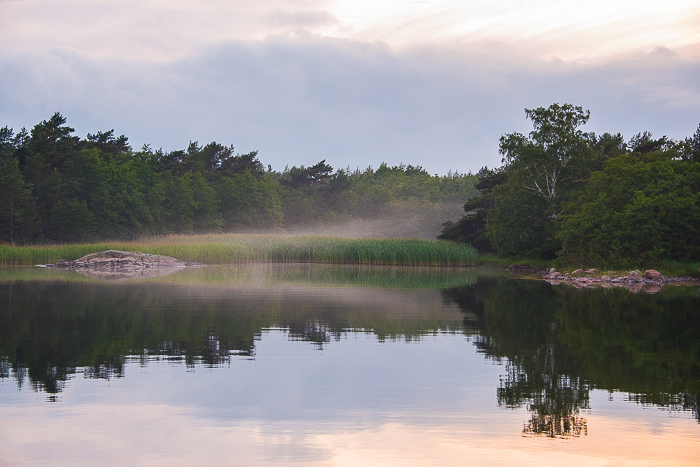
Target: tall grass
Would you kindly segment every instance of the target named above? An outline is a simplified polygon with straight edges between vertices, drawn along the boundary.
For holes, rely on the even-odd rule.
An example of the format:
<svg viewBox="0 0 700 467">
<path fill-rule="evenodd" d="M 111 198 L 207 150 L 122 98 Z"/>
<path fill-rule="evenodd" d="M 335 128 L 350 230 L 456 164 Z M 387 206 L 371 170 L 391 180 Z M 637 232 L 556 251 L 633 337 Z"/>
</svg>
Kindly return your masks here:
<svg viewBox="0 0 700 467">
<path fill-rule="evenodd" d="M 700 277 L 700 263 L 686 263 L 670 260 L 662 260 L 654 265 L 658 271 L 667 276 L 675 276 L 696 277 Z"/>
<path fill-rule="evenodd" d="M 199 262 L 207 264 L 228 264 L 244 262 L 275 262 L 282 263 L 295 262 L 351 264 L 430 266 L 462 266 L 478 264 L 479 256 L 474 248 L 449 242 L 411 239 L 354 239 L 316 236 L 294 237 L 266 235 L 250 235 L 223 234 L 209 235 L 153 237 L 134 242 L 126 242 L 40 246 L 16 246 L 0 245 L 0 265 L 27 265 L 55 263 L 58 259 L 73 260 L 90 253 L 111 249 L 172 256 L 182 261 Z"/>
</svg>

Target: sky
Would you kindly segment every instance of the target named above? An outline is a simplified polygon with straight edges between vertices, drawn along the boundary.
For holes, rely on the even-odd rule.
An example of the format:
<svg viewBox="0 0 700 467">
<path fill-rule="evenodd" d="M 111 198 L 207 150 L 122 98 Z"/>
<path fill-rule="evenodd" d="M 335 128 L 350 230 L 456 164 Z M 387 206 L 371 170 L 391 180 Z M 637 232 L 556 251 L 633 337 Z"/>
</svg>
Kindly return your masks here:
<svg viewBox="0 0 700 467">
<path fill-rule="evenodd" d="M 498 138 L 505 133 L 531 131 L 523 109 L 568 102 L 592 111 L 586 131 L 621 133 L 627 138 L 646 130 L 678 140 L 692 135 L 700 122 L 700 3 L 696 0 L 639 1 L 595 0 L 580 2 L 557 0 L 226 0 L 61 0 L 0 0 L 0 127 L 28 128 L 60 111 L 79 136 L 111 129 L 126 135 L 136 150 L 145 144 L 166 150 L 183 149 L 191 142 L 233 144 L 239 154 L 258 149 L 260 161 L 278 171 L 289 165 L 309 165 L 324 159 L 334 167 L 364 168 L 382 163 L 421 165 L 432 173 L 467 172 L 500 165 Z"/>
</svg>

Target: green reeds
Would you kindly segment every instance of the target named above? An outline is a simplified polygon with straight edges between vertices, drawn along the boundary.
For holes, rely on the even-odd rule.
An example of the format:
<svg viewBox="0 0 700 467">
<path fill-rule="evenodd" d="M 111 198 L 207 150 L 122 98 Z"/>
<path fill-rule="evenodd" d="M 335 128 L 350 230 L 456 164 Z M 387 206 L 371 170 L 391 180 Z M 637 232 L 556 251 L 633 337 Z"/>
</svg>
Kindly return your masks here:
<svg viewBox="0 0 700 467">
<path fill-rule="evenodd" d="M 210 264 L 228 264 L 246 262 L 367 264 L 376 265 L 445 266 L 464 266 L 478 264 L 479 256 L 474 248 L 449 242 L 412 239 L 354 239 L 316 236 L 296 237 L 265 235 L 248 235 L 223 234 L 213 235 L 152 237 L 135 242 L 80 244 L 49 246 L 18 246 L 0 245 L 0 265 L 27 265 L 55 263 L 59 259 L 73 260 L 87 254 L 111 249 L 172 256 L 180 260 Z"/>
<path fill-rule="evenodd" d="M 663 274 L 670 277 L 696 277 L 700 276 L 700 263 L 686 263 L 670 260 L 663 260 L 654 265 L 657 270 Z"/>
</svg>

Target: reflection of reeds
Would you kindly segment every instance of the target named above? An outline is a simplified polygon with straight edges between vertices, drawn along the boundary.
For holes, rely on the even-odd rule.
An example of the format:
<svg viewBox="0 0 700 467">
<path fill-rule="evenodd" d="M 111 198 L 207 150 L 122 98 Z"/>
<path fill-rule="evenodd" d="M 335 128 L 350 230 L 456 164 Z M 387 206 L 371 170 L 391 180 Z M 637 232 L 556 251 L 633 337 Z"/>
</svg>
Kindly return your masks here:
<svg viewBox="0 0 700 467">
<path fill-rule="evenodd" d="M 477 279 L 477 271 L 473 268 L 465 269 L 406 267 L 399 267 L 383 266 L 379 267 L 351 266 L 336 266 L 332 265 L 314 266 L 310 265 L 305 268 L 277 268 L 267 272 L 267 277 L 277 281 L 299 283 L 307 283 L 311 285 L 372 287 L 387 288 L 412 289 L 427 288 L 440 289 L 448 287 L 473 285 Z"/>
<path fill-rule="evenodd" d="M 440 289 L 471 286 L 476 282 L 478 277 L 490 276 L 504 273 L 491 269 L 459 268 L 349 265 L 321 264 L 271 264 L 243 264 L 205 268 L 181 269 L 162 277 L 132 277 L 131 279 L 146 279 L 151 282 L 178 284 L 192 284 L 219 287 L 235 287 L 240 286 L 251 287 L 290 284 L 312 287 L 351 287 L 397 289 Z M 105 280 L 111 281 L 125 279 L 118 274 L 114 277 L 87 277 L 79 272 L 21 266 L 0 268 L 0 283 L 19 281 L 44 281 L 89 282 Z"/>
<path fill-rule="evenodd" d="M 229 264 L 243 262 L 284 262 L 355 264 L 437 266 L 454 266 L 475 265 L 478 260 L 478 253 L 472 247 L 448 242 L 411 239 L 355 239 L 317 236 L 293 237 L 266 235 L 224 235 L 174 236 L 148 238 L 141 241 L 93 244 L 77 244 L 53 246 L 31 246 L 13 247 L 0 244 L 0 265 L 27 265 L 53 263 L 60 259 L 72 260 L 87 254 L 110 249 L 133 251 L 144 253 L 168 255 L 184 261 L 194 261 L 209 264 Z"/>
<path fill-rule="evenodd" d="M 423 267 L 344 265 L 326 264 L 265 264 L 253 265 L 247 264 L 183 270 L 176 274 L 153 280 L 159 282 L 228 286 L 239 284 L 262 285 L 277 285 L 290 284 L 314 287 L 352 287 L 406 289 L 442 289 L 450 287 L 464 287 L 473 285 L 479 277 L 504 273 L 490 269 Z M 0 282 L 3 276 L 0 269 Z"/>
</svg>

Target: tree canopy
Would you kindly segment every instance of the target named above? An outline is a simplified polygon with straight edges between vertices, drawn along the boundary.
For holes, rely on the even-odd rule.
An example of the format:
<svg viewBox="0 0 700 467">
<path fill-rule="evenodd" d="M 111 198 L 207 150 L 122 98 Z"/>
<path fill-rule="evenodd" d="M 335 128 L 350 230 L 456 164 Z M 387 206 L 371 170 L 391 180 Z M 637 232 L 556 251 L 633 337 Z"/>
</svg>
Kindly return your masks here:
<svg viewBox="0 0 700 467">
<path fill-rule="evenodd" d="M 696 242 L 700 205 L 700 164 L 700 127 L 692 137 L 679 142 L 664 137 L 656 139 L 647 131 L 637 134 L 626 144 L 621 134 L 605 133 L 601 136 L 584 132 L 579 128 L 589 120 L 590 112 L 569 104 L 554 104 L 546 108 L 526 109 L 526 116 L 533 122 L 533 131 L 527 136 L 517 133 L 501 136 L 500 143 L 503 165 L 495 170 L 482 169 L 476 186 L 481 192 L 481 198 L 469 200 L 464 207 L 466 214 L 456 223 L 446 223 L 440 238 L 470 243 L 485 251 L 494 251 L 503 256 L 522 256 L 553 259 L 558 256 L 566 261 L 599 266 L 637 266 L 665 259 L 696 262 L 700 253 Z"/>
<path fill-rule="evenodd" d="M 255 150 L 239 155 L 232 146 L 213 142 L 203 145 L 196 141 L 190 142 L 187 148 L 170 151 L 153 150 L 149 145 L 134 151 L 125 135 L 116 136 L 114 130 L 91 132 L 84 138 L 77 137 L 62 115 L 58 113 L 27 131 L 23 129 L 16 134 L 8 127 L 0 129 L 0 242 L 18 243 L 69 242 L 103 239 L 119 239 L 150 235 L 326 227 L 381 217 L 389 220 L 398 236 L 435 236 L 445 215 L 457 217 L 456 208 L 476 193 L 471 175 L 432 176 L 419 167 L 401 165 L 393 167 L 383 164 L 377 169 L 335 169 L 324 160 L 309 166 L 294 166 L 279 173 L 263 166 Z M 410 229 L 402 223 L 410 218 Z M 428 227 L 422 231 L 417 227 L 427 223 Z"/>
</svg>

